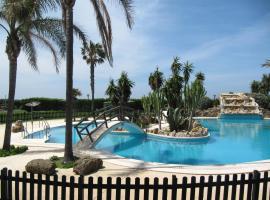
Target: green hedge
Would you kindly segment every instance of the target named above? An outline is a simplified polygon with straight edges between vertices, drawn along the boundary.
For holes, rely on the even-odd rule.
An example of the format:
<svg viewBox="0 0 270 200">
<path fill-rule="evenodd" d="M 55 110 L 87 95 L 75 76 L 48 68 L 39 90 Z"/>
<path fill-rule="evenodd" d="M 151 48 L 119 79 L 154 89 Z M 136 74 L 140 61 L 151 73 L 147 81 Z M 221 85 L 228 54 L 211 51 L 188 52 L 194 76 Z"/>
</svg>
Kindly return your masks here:
<svg viewBox="0 0 270 200">
<path fill-rule="evenodd" d="M 65 102 L 63 99 L 43 98 L 29 98 L 27 99 L 15 100 L 15 109 L 21 110 L 30 111 L 29 107 L 25 106 L 25 104 L 33 101 L 37 101 L 41 104 L 33 109 L 36 111 L 52 111 L 50 110 L 59 111 L 64 111 L 65 109 Z M 74 109 L 78 112 L 90 112 L 91 110 L 91 100 L 83 99 L 79 99 L 74 101 Z M 136 110 L 142 110 L 142 106 L 141 101 L 140 99 L 131 99 L 129 105 L 131 107 Z M 108 102 L 108 99 L 102 98 L 98 98 L 100 99 L 95 99 L 95 108 L 98 109 L 103 108 L 105 102 Z M 0 105 L 5 105 L 5 100 L 1 99 L 0 101 Z"/>
<path fill-rule="evenodd" d="M 37 120 L 41 118 L 48 119 L 46 120 L 53 119 L 58 119 L 65 118 L 65 112 L 63 111 L 34 111 L 33 114 L 33 120 Z M 31 120 L 31 113 L 29 112 L 26 112 L 22 113 L 14 113 L 13 116 L 13 122 L 17 121 L 18 120 L 27 121 Z M 77 117 L 89 117 L 91 113 L 87 112 L 74 112 L 74 116 Z M 0 112 L 0 123 L 5 123 L 6 119 L 6 112 Z"/>
</svg>

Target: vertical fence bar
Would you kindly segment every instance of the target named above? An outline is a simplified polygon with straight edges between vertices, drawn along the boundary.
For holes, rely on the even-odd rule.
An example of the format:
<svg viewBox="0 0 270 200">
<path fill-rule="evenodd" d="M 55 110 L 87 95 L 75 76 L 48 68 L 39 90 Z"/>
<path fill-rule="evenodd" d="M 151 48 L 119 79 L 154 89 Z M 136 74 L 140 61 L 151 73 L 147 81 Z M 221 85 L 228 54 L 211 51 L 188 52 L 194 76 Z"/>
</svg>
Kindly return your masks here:
<svg viewBox="0 0 270 200">
<path fill-rule="evenodd" d="M 75 180 L 74 176 L 72 176 L 70 177 L 70 181 L 69 196 L 69 200 L 74 200 L 74 182 Z"/>
<path fill-rule="evenodd" d="M 177 198 L 177 177 L 174 175 L 173 174 L 172 181 L 172 200 L 176 200 Z"/>
<path fill-rule="evenodd" d="M 54 175 L 53 191 L 53 200 L 58 200 L 58 175 Z"/>
<path fill-rule="evenodd" d="M 1 199 L 7 199 L 8 196 L 7 191 L 7 168 L 5 168 L 1 170 Z"/>
<path fill-rule="evenodd" d="M 19 173 L 20 175 L 19 171 L 16 171 L 15 174 L 15 200 L 19 200 L 20 199 L 19 194 L 19 175 L 20 177 Z"/>
<path fill-rule="evenodd" d="M 204 193 L 204 189 L 205 177 L 203 176 L 201 176 L 200 179 L 199 194 L 199 200 L 203 200 Z"/>
<path fill-rule="evenodd" d="M 103 181 L 102 177 L 98 177 L 98 181 L 97 194 L 97 200 L 102 200 L 102 187 Z"/>
<path fill-rule="evenodd" d="M 187 184 L 187 177 L 183 177 L 182 182 L 182 192 L 181 199 L 185 200 L 186 198 Z"/>
<path fill-rule="evenodd" d="M 8 193 L 8 199 L 12 200 L 13 199 L 12 184 L 12 171 L 10 170 L 8 170 L 8 174 L 7 181 L 8 191 L 7 189 Z"/>
<path fill-rule="evenodd" d="M 83 200 L 84 198 L 83 191 L 84 177 L 82 176 L 81 175 L 78 179 L 78 200 Z"/>
<path fill-rule="evenodd" d="M 46 175 L 45 184 L 46 182 L 45 189 L 45 200 L 50 200 L 50 176 L 48 175 Z"/>
<path fill-rule="evenodd" d="M 126 180 L 126 185 L 125 196 L 125 200 L 130 200 L 130 184 L 131 180 L 130 177 L 127 177 Z"/>
<path fill-rule="evenodd" d="M 111 187 L 112 183 L 112 179 L 113 178 L 109 177 L 107 179 L 107 187 L 106 198 L 107 200 L 111 200 L 111 189 L 112 185 Z"/>
<path fill-rule="evenodd" d="M 237 182 L 237 174 L 234 174 L 233 177 L 232 186 L 231 199 L 235 199 L 236 197 Z"/>
<path fill-rule="evenodd" d="M 212 198 L 212 188 L 213 180 L 213 176 L 209 176 L 208 183 L 207 196 L 207 200 L 211 200 Z"/>
<path fill-rule="evenodd" d="M 228 199 L 228 195 L 229 183 L 229 175 L 225 175 L 224 189 L 224 193 L 223 196 L 224 200 L 227 200 Z"/>
<path fill-rule="evenodd" d="M 26 180 L 27 176 L 26 172 L 23 172 L 22 183 L 22 198 L 23 200 L 27 200 L 27 185 Z"/>
<path fill-rule="evenodd" d="M 92 200 L 93 198 L 93 177 L 89 177 L 88 180 L 88 200 Z"/>
<path fill-rule="evenodd" d="M 244 194 L 245 186 L 244 181 L 245 183 L 245 174 L 241 174 L 240 184 L 239 199 L 239 200 L 243 200 L 244 198 Z"/>
<path fill-rule="evenodd" d="M 166 176 L 163 180 L 163 189 L 162 196 L 162 200 L 167 200 L 168 192 L 168 179 Z"/>
<path fill-rule="evenodd" d="M 42 175 L 40 174 L 38 174 L 38 182 L 37 195 L 37 199 L 40 200 L 42 199 Z"/>
<path fill-rule="evenodd" d="M 196 199 L 195 198 L 195 193 L 196 189 L 195 191 L 196 187 L 195 189 L 196 177 L 194 176 L 191 177 L 191 181 L 190 196 L 190 200 Z"/>
<path fill-rule="evenodd" d="M 254 172 L 254 177 L 253 181 L 254 180 L 253 184 L 252 197 L 253 200 L 257 200 L 259 196 L 260 182 L 260 174 L 257 170 L 255 171 Z"/>
<path fill-rule="evenodd" d="M 144 200 L 148 200 L 149 198 L 149 179 L 147 176 L 144 180 Z"/>
<path fill-rule="evenodd" d="M 268 179 L 267 181 L 268 177 L 268 172 L 266 172 L 268 171 L 264 172 L 263 185 L 263 193 L 262 200 L 266 200 L 267 198 L 267 191 Z"/>
<path fill-rule="evenodd" d="M 121 178 L 119 177 L 117 177 L 116 182 L 116 200 L 121 200 Z"/>
<path fill-rule="evenodd" d="M 252 188 L 253 178 L 253 174 L 251 173 L 249 173 L 248 178 L 248 187 L 247 196 L 247 200 L 251 200 L 252 196 Z"/>
<path fill-rule="evenodd" d="M 158 193 L 159 189 L 158 191 L 159 180 L 156 176 L 154 179 L 154 184 L 153 189 L 154 187 L 153 192 L 153 200 L 158 200 Z"/>
<path fill-rule="evenodd" d="M 62 176 L 62 180 L 61 195 L 61 200 L 66 200 L 66 176 L 64 175 Z"/>
<path fill-rule="evenodd" d="M 140 196 L 139 198 L 140 194 L 140 178 L 136 177 L 135 180 L 135 195 L 134 199 L 137 200 L 139 200 Z"/>
<path fill-rule="evenodd" d="M 35 194 L 34 187 L 34 175 L 32 172 L 30 175 L 30 200 L 34 200 L 35 199 L 34 194 Z"/>
</svg>

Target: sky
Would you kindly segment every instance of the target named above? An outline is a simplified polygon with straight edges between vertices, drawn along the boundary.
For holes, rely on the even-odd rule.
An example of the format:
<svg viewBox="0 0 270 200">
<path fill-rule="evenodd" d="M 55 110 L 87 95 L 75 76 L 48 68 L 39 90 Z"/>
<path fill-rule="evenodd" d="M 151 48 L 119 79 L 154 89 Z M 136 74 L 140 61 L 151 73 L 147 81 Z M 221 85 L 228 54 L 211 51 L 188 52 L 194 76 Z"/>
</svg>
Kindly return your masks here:
<svg viewBox="0 0 270 200">
<path fill-rule="evenodd" d="M 111 68 L 108 63 L 97 66 L 95 79 L 96 97 L 105 97 L 105 91 L 110 79 L 117 79 L 122 71 L 126 71 L 131 79 L 135 82 L 132 97 L 139 98 L 149 93 L 148 78 L 150 73 L 158 66 L 168 79 L 170 73 L 170 66 L 174 57 L 178 55 L 183 62 L 188 60 L 194 64 L 195 73 L 201 71 L 206 75 L 205 85 L 208 97 L 218 96 L 221 92 L 249 92 L 251 80 L 259 80 L 263 73 L 270 73 L 270 69 L 260 67 L 270 55 L 270 0 L 195 0 L 191 1 L 185 0 L 134 0 L 134 14 L 135 24 L 132 30 L 128 30 L 123 11 L 116 0 L 105 0 L 111 16 L 113 31 L 113 48 L 114 64 Z M 38 56 L 39 72 L 32 71 L 23 53 L 19 56 L 16 95 L 17 99 L 32 97 L 42 97 L 65 98 L 65 60 L 62 61 L 59 75 L 55 71 L 50 54 L 44 49 L 38 48 Z M 87 34 L 90 39 L 95 42 L 101 42 L 97 28 L 94 14 L 89 0 L 77 0 L 74 10 L 74 20 Z M 80 42 L 75 39 L 74 54 L 74 88 L 81 89 L 84 99 L 90 93 L 89 80 L 90 75 L 89 68 L 83 60 L 80 51 Z M 4 32 L 0 30 L 0 99 L 8 95 L 8 61 L 5 52 L 5 42 L 6 36 Z M 61 17 L 60 11 L 49 15 Z"/>
</svg>

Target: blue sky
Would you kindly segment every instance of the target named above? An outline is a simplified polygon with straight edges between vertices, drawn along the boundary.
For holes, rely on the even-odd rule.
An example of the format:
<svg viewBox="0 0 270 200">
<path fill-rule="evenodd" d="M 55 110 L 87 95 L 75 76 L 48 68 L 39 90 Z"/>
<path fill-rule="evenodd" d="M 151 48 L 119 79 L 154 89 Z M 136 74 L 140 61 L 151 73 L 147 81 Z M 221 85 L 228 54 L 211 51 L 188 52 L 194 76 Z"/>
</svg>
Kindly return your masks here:
<svg viewBox="0 0 270 200">
<path fill-rule="evenodd" d="M 202 71 L 206 76 L 205 86 L 209 97 L 222 92 L 231 91 L 239 91 L 248 92 L 251 80 L 260 78 L 263 73 L 269 73 L 270 69 L 265 69 L 260 66 L 270 55 L 270 2 L 266 0 L 196 0 L 192 1 L 184 0 L 135 0 L 135 25 L 132 31 L 127 28 L 121 8 L 117 5 L 108 0 L 107 2 L 112 19 L 114 40 L 113 41 L 114 67 L 112 68 L 106 63 L 96 68 L 96 97 L 104 97 L 104 93 L 110 78 L 118 78 L 122 70 L 127 71 L 130 77 L 136 84 L 133 91 L 133 97 L 140 97 L 150 91 L 148 84 L 148 76 L 158 65 L 168 78 L 170 71 L 170 65 L 174 56 L 179 56 L 183 62 L 188 60 L 194 64 L 195 72 Z M 33 72 L 22 53 L 19 60 L 16 98 L 31 97 L 35 96 L 65 98 L 65 61 L 62 62 L 60 74 L 55 73 L 50 56 L 46 51 L 40 48 L 39 55 L 40 72 Z M 74 19 L 87 33 L 90 39 L 96 42 L 100 41 L 96 26 L 94 14 L 88 0 L 77 0 Z M 84 99 L 89 92 L 89 69 L 81 58 L 79 41 L 75 41 L 74 58 L 74 87 L 81 89 Z M 4 32 L 0 32 L 0 99 L 7 95 L 8 84 L 8 64 L 5 52 L 5 37 Z M 55 15 L 61 16 L 60 12 Z"/>
</svg>

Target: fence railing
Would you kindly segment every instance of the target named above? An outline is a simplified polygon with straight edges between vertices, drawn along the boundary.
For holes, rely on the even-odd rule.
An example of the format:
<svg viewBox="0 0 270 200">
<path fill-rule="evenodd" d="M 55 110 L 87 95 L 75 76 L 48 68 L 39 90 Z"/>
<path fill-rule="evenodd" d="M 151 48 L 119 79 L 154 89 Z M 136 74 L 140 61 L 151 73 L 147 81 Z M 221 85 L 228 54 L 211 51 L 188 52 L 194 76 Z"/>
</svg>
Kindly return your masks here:
<svg viewBox="0 0 270 200">
<path fill-rule="evenodd" d="M 115 178 L 108 177 L 106 178 L 100 177 L 96 178 L 79 176 L 77 179 L 73 176 L 68 177 L 64 176 L 47 176 L 32 174 L 22 173 L 22 177 L 19 171 L 13 172 L 4 168 L 1 172 L 0 181 L 1 179 L 1 199 L 6 200 L 11 199 L 50 200 L 62 199 L 63 200 L 68 199 L 72 200 L 76 199 L 80 200 L 85 199 L 114 199 L 118 200 L 123 199 L 127 200 L 132 199 L 138 200 L 145 199 L 170 199 L 174 200 L 179 199 L 183 200 L 188 199 L 204 200 L 217 199 L 215 200 L 223 199 L 256 200 L 260 199 L 264 200 L 269 199 L 269 172 L 260 173 L 254 170 L 254 173 L 244 174 L 192 177 L 188 178 L 187 177 L 177 178 L 177 176 L 173 176 L 169 178 L 165 178 L 160 182 L 159 178 L 152 179 L 148 178 L 142 180 L 139 178 L 132 179 L 129 177 L 123 179 L 119 177 Z"/>
<path fill-rule="evenodd" d="M 38 120 L 41 118 L 48 119 L 46 120 L 53 119 L 58 119 L 65 118 L 65 112 L 63 111 L 35 111 L 37 112 L 33 112 L 33 120 Z M 29 112 L 24 112 L 22 113 L 14 113 L 13 116 L 13 122 L 18 121 L 16 120 L 29 121 L 31 120 L 31 113 Z M 72 117 L 80 118 L 87 117 L 91 116 L 91 112 L 74 112 L 74 116 Z M 5 123 L 6 121 L 6 113 L 0 113 L 0 123 Z"/>
</svg>

